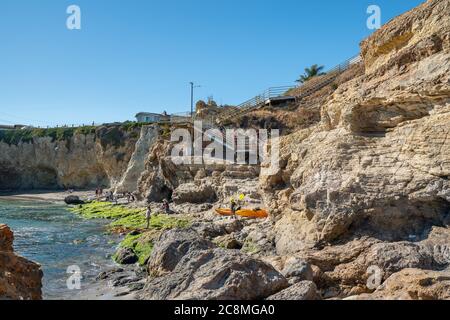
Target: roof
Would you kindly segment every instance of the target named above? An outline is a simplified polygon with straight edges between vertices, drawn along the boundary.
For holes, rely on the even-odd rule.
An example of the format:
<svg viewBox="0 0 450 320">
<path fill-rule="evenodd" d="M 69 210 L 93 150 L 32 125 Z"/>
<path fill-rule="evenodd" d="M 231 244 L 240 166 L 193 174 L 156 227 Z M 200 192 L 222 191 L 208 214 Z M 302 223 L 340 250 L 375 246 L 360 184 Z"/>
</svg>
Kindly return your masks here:
<svg viewBox="0 0 450 320">
<path fill-rule="evenodd" d="M 158 113 L 144 112 L 140 112 L 138 113 L 137 113 L 135 117 L 142 116 L 147 116 L 151 115 L 156 116 L 154 115 L 159 116 L 163 116 L 163 115 Z"/>
<path fill-rule="evenodd" d="M 27 126 L 23 125 L 1 125 L 0 123 L 0 129 L 11 129 L 9 130 L 17 129 L 21 129 Z"/>
</svg>

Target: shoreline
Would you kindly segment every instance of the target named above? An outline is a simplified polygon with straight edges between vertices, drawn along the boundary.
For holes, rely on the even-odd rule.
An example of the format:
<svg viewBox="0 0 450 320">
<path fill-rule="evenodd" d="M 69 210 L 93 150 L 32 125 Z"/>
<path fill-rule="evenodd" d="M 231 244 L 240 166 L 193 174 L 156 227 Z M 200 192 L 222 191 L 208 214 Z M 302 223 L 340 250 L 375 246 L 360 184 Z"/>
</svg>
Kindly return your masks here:
<svg viewBox="0 0 450 320">
<path fill-rule="evenodd" d="M 111 281 L 102 281 L 97 279 L 98 274 L 109 272 L 120 267 L 125 270 L 127 276 L 132 278 L 133 274 L 131 268 L 127 268 L 116 264 L 112 265 L 100 263 L 100 269 L 95 277 L 82 284 L 82 289 L 69 294 L 65 292 L 61 292 L 59 298 L 52 293 L 49 295 L 44 294 L 44 282 L 42 288 L 43 300 L 132 300 L 137 299 L 134 293 L 129 291 L 125 286 L 113 286 Z M 70 193 L 67 191 L 56 190 L 52 191 L 48 190 L 33 190 L 35 191 L 11 192 L 6 192 L 0 193 L 0 200 L 37 202 L 50 204 L 53 203 L 64 204 L 64 198 L 68 195 L 76 195 L 82 198 L 92 197 L 95 191 L 77 191 Z M 40 264 L 41 268 L 45 263 L 42 261 L 32 260 Z M 119 245 L 112 237 L 108 236 L 111 241 L 115 241 L 113 246 Z M 47 271 L 41 269 L 45 278 L 47 275 Z M 21 252 L 18 254 L 22 255 L 25 253 Z"/>
<path fill-rule="evenodd" d="M 64 202 L 65 197 L 72 195 L 80 197 L 82 199 L 94 198 L 95 194 L 95 190 L 89 190 L 75 191 L 71 193 L 67 191 L 63 190 L 32 190 L 30 191 L 18 191 L 4 192 L 0 192 L 0 200 L 14 200 L 33 201 L 56 202 Z"/>
</svg>

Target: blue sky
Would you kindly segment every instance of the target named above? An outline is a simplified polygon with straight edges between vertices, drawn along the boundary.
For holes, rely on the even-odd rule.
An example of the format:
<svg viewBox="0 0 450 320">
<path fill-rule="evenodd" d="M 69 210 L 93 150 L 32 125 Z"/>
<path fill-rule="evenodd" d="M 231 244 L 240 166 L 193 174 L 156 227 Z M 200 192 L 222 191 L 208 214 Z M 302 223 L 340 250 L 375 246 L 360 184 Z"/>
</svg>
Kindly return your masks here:
<svg viewBox="0 0 450 320">
<path fill-rule="evenodd" d="M 219 104 L 238 104 L 271 86 L 291 85 L 306 66 L 316 63 L 331 67 L 360 52 L 358 43 L 373 32 L 366 27 L 367 7 L 372 4 L 380 5 L 383 23 L 423 2 L 423 0 L 347 0 L 343 1 L 321 0 L 309 1 L 297 0 L 96 0 L 0 0 L 0 42 L 0 123 L 20 123 L 38 126 L 69 124 L 98 123 L 131 120 L 138 111 L 163 112 L 182 112 L 190 109 L 190 95 L 189 82 L 193 81 L 203 86 L 196 90 L 195 99 L 206 99 L 211 94 Z M 80 6 L 82 14 L 82 30 L 71 30 L 66 29 L 67 7 L 72 4 Z"/>
</svg>

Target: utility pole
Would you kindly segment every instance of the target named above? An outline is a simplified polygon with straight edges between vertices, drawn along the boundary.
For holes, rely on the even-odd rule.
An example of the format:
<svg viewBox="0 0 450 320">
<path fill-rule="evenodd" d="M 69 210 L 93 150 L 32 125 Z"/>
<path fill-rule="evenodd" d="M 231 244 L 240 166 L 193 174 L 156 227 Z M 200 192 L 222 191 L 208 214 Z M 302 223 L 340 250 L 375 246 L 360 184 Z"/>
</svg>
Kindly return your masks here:
<svg viewBox="0 0 450 320">
<path fill-rule="evenodd" d="M 196 86 L 195 87 L 194 82 L 190 82 L 191 90 L 191 117 L 193 117 L 194 113 L 194 88 L 199 88 L 202 86 Z"/>
<path fill-rule="evenodd" d="M 193 116 L 193 101 L 194 97 L 193 99 L 194 89 L 194 83 L 192 82 L 190 82 L 191 88 L 191 114 L 190 114 L 192 118 Z"/>
</svg>

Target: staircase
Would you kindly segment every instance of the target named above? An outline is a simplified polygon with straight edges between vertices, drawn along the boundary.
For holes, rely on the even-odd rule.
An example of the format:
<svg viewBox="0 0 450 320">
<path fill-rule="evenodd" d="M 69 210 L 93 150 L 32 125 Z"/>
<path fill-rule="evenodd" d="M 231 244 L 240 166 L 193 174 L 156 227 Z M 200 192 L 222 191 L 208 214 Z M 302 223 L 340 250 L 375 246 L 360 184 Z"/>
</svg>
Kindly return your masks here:
<svg viewBox="0 0 450 320">
<path fill-rule="evenodd" d="M 273 102 L 277 101 L 278 102 L 284 101 L 295 100 L 295 97 L 286 95 L 289 90 L 296 88 L 295 86 L 282 86 L 280 87 L 272 87 L 266 90 L 262 93 L 251 99 L 237 106 L 236 109 L 231 110 L 225 113 L 220 114 L 216 119 L 216 123 L 219 123 L 223 121 L 240 115 L 260 108 L 269 105 Z"/>
<path fill-rule="evenodd" d="M 222 114 L 217 117 L 216 123 L 219 124 L 229 119 L 243 115 L 247 113 L 272 104 L 273 102 L 292 101 L 299 101 L 309 96 L 327 86 L 335 81 L 337 77 L 347 70 L 353 65 L 360 63 L 362 58 L 358 55 L 350 59 L 349 59 L 328 71 L 326 75 L 311 80 L 298 87 L 287 86 L 281 87 L 274 87 L 270 88 L 259 95 L 241 104 L 235 109 Z M 286 94 L 290 89 L 298 88 L 300 93 L 292 96 Z"/>
</svg>

